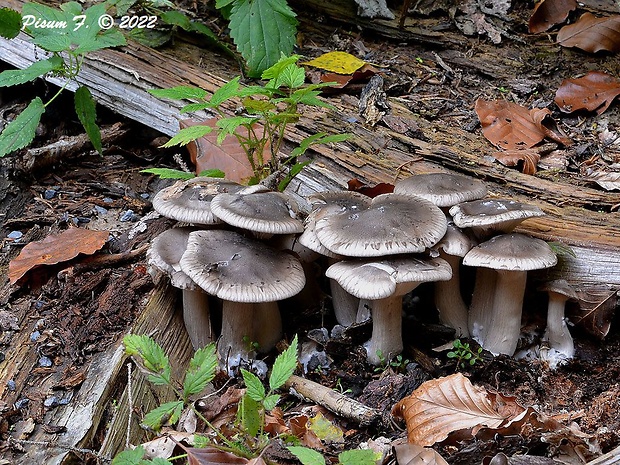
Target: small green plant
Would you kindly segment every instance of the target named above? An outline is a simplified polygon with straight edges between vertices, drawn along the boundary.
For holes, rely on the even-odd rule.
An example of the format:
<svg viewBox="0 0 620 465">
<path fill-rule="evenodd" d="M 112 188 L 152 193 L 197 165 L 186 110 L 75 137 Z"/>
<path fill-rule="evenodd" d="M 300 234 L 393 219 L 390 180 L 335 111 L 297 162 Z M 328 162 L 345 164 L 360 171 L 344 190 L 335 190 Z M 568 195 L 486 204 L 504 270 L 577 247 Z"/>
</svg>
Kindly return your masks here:
<svg viewBox="0 0 620 465">
<path fill-rule="evenodd" d="M 157 175 L 161 179 L 174 179 L 185 180 L 193 178 L 197 176 L 205 177 L 220 178 L 225 177 L 225 173 L 220 170 L 215 169 L 205 170 L 196 175 L 195 173 L 180 170 L 165 168 L 150 168 L 139 171 L 142 173 L 153 174 Z"/>
<path fill-rule="evenodd" d="M 482 358 L 480 355 L 483 349 L 480 347 L 475 351 L 471 348 L 469 343 L 462 343 L 459 338 L 453 341 L 453 349 L 447 353 L 447 358 L 456 359 L 457 364 L 457 368 L 465 369 L 466 365 L 474 366 L 477 362 L 481 362 Z"/>
<path fill-rule="evenodd" d="M 344 451 L 338 455 L 338 460 L 337 464 L 344 465 L 375 465 L 382 455 L 369 449 L 356 449 L 354 450 L 348 450 Z M 289 446 L 288 449 L 292 454 L 296 456 L 303 465 L 326 465 L 325 459 L 322 454 L 312 449 L 301 446 Z"/>
<path fill-rule="evenodd" d="M 300 115 L 298 108 L 300 104 L 317 107 L 333 108 L 318 98 L 321 89 L 332 84 L 326 83 L 305 85 L 305 70 L 296 64 L 300 57 L 296 55 L 291 57 L 283 57 L 274 65 L 263 72 L 261 77 L 268 81 L 263 85 L 241 86 L 239 76 L 233 79 L 221 87 L 209 97 L 207 91 L 196 87 L 180 86 L 168 89 L 150 90 L 152 94 L 161 98 L 193 100 L 197 102 L 182 107 L 181 113 L 205 110 L 215 111 L 219 118 L 214 128 L 204 125 L 197 125 L 182 129 L 162 147 L 185 145 L 213 131 L 217 131 L 217 143 L 221 144 L 226 137 L 231 136 L 236 138 L 246 155 L 254 175 L 248 183 L 253 184 L 286 166 L 291 168 L 278 187 L 281 191 L 286 185 L 308 162 L 296 163 L 297 158 L 305 153 L 312 145 L 317 144 L 344 141 L 350 136 L 346 134 L 328 135 L 324 133 L 315 134 L 301 141 L 287 159 L 281 160 L 277 155 L 282 144 L 287 126 L 297 121 Z M 232 100 L 242 103 L 235 116 L 227 116 L 223 106 Z M 270 161 L 265 160 L 263 155 L 267 149 L 271 155 Z"/>
<path fill-rule="evenodd" d="M 124 45 L 126 41 L 122 33 L 114 29 L 103 29 L 101 19 L 107 17 L 105 3 L 96 4 L 84 10 L 78 2 L 66 2 L 58 9 L 35 3 L 24 3 L 21 15 L 17 12 L 6 8 L 0 9 L 0 36 L 10 39 L 15 38 L 22 29 L 30 36 L 33 44 L 50 53 L 48 57 L 36 62 L 22 70 L 8 70 L 0 73 L 0 87 L 7 87 L 22 84 L 46 75 L 61 77 L 66 82 L 45 104 L 40 97 L 35 97 L 29 104 L 0 134 L 0 157 L 25 147 L 33 141 L 38 124 L 47 106 L 57 98 L 67 86 L 79 73 L 85 56 L 89 53 L 97 50 Z M 93 145 L 98 152 L 102 154 L 101 134 L 96 122 L 95 103 L 87 87 L 79 86 L 75 93 L 75 108 L 77 115 Z"/>
<path fill-rule="evenodd" d="M 379 350 L 376 352 L 380 362 L 378 366 L 374 370 L 375 372 L 380 373 L 390 368 L 397 372 L 402 373 L 406 371 L 406 367 L 412 362 L 410 360 L 403 357 L 400 353 L 388 361 L 381 350 Z"/>
</svg>

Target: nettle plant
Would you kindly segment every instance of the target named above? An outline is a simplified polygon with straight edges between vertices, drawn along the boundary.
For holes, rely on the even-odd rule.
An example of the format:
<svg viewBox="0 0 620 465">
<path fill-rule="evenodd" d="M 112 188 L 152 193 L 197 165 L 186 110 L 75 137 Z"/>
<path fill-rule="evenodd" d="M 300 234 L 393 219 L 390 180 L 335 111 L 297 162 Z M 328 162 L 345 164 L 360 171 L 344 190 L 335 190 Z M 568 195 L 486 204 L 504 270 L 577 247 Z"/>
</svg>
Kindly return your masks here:
<svg viewBox="0 0 620 465">
<path fill-rule="evenodd" d="M 66 82 L 46 103 L 37 95 L 19 115 L 4 128 L 0 134 L 0 157 L 27 146 L 33 141 L 37 127 L 45 110 L 62 92 L 79 73 L 85 56 L 89 53 L 97 50 L 124 45 L 126 41 L 122 33 L 114 29 L 102 30 L 98 19 L 105 16 L 106 4 L 96 4 L 84 10 L 78 2 L 69 2 L 61 5 L 60 9 L 51 8 L 41 4 L 27 3 L 23 5 L 22 14 L 7 8 L 0 9 L 0 36 L 9 39 L 15 38 L 23 28 L 34 44 L 49 53 L 48 57 L 33 64 L 22 70 L 8 70 L 0 73 L 0 88 L 23 84 L 45 75 L 57 76 Z M 75 93 L 75 109 L 78 117 L 96 150 L 102 154 L 101 134 L 96 122 L 95 103 L 88 88 L 79 85 Z"/>
<path fill-rule="evenodd" d="M 185 145 L 217 130 L 217 143 L 221 144 L 227 136 L 235 137 L 244 151 L 253 172 L 253 176 L 249 183 L 254 184 L 273 173 L 281 171 L 283 167 L 291 168 L 279 186 L 280 190 L 309 162 L 296 163 L 297 158 L 304 154 L 311 145 L 343 141 L 349 138 L 349 134 L 339 134 L 329 135 L 323 132 L 304 138 L 288 157 L 280 158 L 279 153 L 288 126 L 298 121 L 300 116 L 300 105 L 329 108 L 334 107 L 319 99 L 320 89 L 331 85 L 333 83 L 305 84 L 305 70 L 296 64 L 300 57 L 295 55 L 289 57 L 283 57 L 275 64 L 263 72 L 261 78 L 267 81 L 264 85 L 241 86 L 240 77 L 236 77 L 221 87 L 211 96 L 201 88 L 185 86 L 150 91 L 153 95 L 162 98 L 192 100 L 196 102 L 185 105 L 180 112 L 185 113 L 206 110 L 214 112 L 219 118 L 214 127 L 200 125 L 183 128 L 162 147 L 168 147 Z M 225 111 L 226 106 L 230 106 L 240 103 L 234 116 L 228 116 Z M 266 148 L 271 156 L 269 161 L 265 160 L 264 155 Z"/>
</svg>

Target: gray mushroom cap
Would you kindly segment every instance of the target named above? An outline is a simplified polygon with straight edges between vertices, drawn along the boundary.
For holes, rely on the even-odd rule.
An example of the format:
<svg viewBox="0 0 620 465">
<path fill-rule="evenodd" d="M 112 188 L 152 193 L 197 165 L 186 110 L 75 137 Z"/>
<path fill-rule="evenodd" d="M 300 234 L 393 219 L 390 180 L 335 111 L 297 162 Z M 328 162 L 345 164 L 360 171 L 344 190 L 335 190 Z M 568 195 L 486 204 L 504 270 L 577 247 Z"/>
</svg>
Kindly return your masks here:
<svg viewBox="0 0 620 465">
<path fill-rule="evenodd" d="M 212 199 L 218 194 L 237 191 L 245 187 L 235 182 L 219 178 L 196 177 L 188 180 L 178 181 L 173 185 L 159 191 L 154 197 L 152 201 L 153 208 L 159 213 L 164 216 L 181 222 L 204 225 L 208 225 L 222 222 L 212 214 L 210 206 Z"/>
<path fill-rule="evenodd" d="M 230 225 L 258 233 L 273 234 L 293 234 L 303 232 L 303 223 L 295 217 L 298 212 L 295 206 L 286 194 L 268 191 L 270 192 L 258 192 L 247 194 L 240 193 L 218 195 L 211 201 L 211 209 L 215 216 Z"/>
<path fill-rule="evenodd" d="M 191 228 L 173 228 L 163 232 L 153 239 L 151 246 L 147 252 L 147 260 L 150 266 L 155 268 L 163 272 L 170 277 L 171 283 L 175 288 L 195 290 L 198 287 L 194 281 L 182 271 L 179 263 L 181 258 L 187 247 L 189 235 L 195 229 Z"/>
<path fill-rule="evenodd" d="M 402 180 L 395 184 L 394 189 L 395 194 L 413 195 L 425 198 L 440 207 L 449 207 L 463 202 L 480 199 L 486 195 L 487 189 L 485 185 L 477 179 L 462 175 L 449 173 L 430 173 L 426 174 L 418 174 Z"/>
<path fill-rule="evenodd" d="M 447 221 L 443 212 L 436 206 L 425 199 L 395 194 L 383 194 L 374 198 L 369 206 L 354 212 L 348 210 L 321 218 L 316 221 L 316 233 L 321 243 L 333 252 L 342 255 L 354 257 L 372 257 L 405 253 L 418 253 L 435 244 L 443 237 L 447 228 Z"/>
<path fill-rule="evenodd" d="M 517 233 L 512 233 L 496 236 L 471 249 L 463 259 L 463 265 L 474 266 L 503 270 L 526 271 L 553 267 L 557 262 L 557 256 L 545 241 Z"/>
<path fill-rule="evenodd" d="M 305 285 L 305 276 L 300 262 L 291 255 L 271 248 L 262 243 L 232 231 L 218 230 L 192 232 L 189 237 L 187 248 L 180 261 L 181 269 L 197 283 L 206 292 L 228 301 L 250 303 L 272 302 L 288 298 L 300 292 Z"/>
<path fill-rule="evenodd" d="M 468 227 L 473 228 L 488 228 L 499 231 L 508 232 L 514 228 L 518 223 L 528 218 L 543 216 L 544 212 L 537 206 L 525 204 L 511 200 L 497 199 L 482 199 L 463 203 L 454 206 L 450 208 L 449 212 L 452 217 L 455 224 L 462 228 Z"/>
<path fill-rule="evenodd" d="M 440 249 L 447 254 L 453 256 L 464 257 L 474 245 L 474 242 L 459 228 L 449 221 L 446 233 L 444 236 L 434 248 L 436 249 Z"/>
<path fill-rule="evenodd" d="M 545 292 L 559 294 L 565 296 L 567 300 L 578 300 L 579 298 L 574 288 L 564 279 L 557 279 L 546 282 L 538 288 L 539 290 Z"/>
</svg>

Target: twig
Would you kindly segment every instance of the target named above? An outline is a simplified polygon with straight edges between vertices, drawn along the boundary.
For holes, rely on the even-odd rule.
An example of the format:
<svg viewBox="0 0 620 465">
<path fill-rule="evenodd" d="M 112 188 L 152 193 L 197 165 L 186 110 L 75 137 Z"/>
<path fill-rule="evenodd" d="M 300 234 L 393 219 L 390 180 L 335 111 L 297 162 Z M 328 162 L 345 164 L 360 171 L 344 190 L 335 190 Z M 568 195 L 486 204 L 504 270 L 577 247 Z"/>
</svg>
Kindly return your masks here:
<svg viewBox="0 0 620 465">
<path fill-rule="evenodd" d="M 125 448 L 129 450 L 130 440 L 131 420 L 133 412 L 133 404 L 132 381 L 132 364 L 127 362 L 127 387 L 128 409 L 127 424 Z"/>
<path fill-rule="evenodd" d="M 367 406 L 320 384 L 295 375 L 292 375 L 285 384 L 285 387 L 305 398 L 310 400 L 320 405 L 341 416 L 358 423 L 362 426 L 369 426 L 377 421 L 382 417 L 381 412 L 376 409 Z"/>
</svg>

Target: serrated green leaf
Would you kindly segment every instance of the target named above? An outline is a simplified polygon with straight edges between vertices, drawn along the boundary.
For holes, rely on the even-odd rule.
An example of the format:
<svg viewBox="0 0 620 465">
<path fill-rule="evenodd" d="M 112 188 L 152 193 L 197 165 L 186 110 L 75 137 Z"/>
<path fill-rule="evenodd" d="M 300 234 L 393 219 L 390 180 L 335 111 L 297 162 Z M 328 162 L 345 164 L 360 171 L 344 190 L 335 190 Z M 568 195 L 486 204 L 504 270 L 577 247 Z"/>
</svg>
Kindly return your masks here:
<svg viewBox="0 0 620 465">
<path fill-rule="evenodd" d="M 281 396 L 277 394 L 273 394 L 266 397 L 263 402 L 263 407 L 264 405 L 265 410 L 270 411 L 274 408 L 275 408 L 281 397 Z"/>
<path fill-rule="evenodd" d="M 283 86 L 291 89 L 295 89 L 300 87 L 304 84 L 305 80 L 305 70 L 299 67 L 294 64 L 290 64 L 282 70 L 282 72 L 275 79 L 275 87 L 279 88 Z"/>
<path fill-rule="evenodd" d="M 240 401 L 239 412 L 241 423 L 246 432 L 251 436 L 256 436 L 260 430 L 261 420 L 259 412 L 261 408 L 259 403 L 251 398 L 246 393 Z"/>
<path fill-rule="evenodd" d="M 154 409 L 145 415 L 142 421 L 143 424 L 155 431 L 159 431 L 164 425 L 172 425 L 176 423 L 180 417 L 184 406 L 183 401 L 173 401 L 165 403 Z"/>
<path fill-rule="evenodd" d="M 175 8 L 175 4 L 169 0 L 148 0 L 146 3 L 156 8 L 164 8 L 162 7 L 169 8 Z"/>
<path fill-rule="evenodd" d="M 123 340 L 126 354 L 132 356 L 137 356 L 144 365 L 145 368 L 151 372 L 148 379 L 156 385 L 170 385 L 170 375 L 171 369 L 169 361 L 162 348 L 149 336 L 143 335 L 127 334 Z"/>
<path fill-rule="evenodd" d="M 551 241 L 547 243 L 555 254 L 559 256 L 570 256 L 576 259 L 576 254 L 574 250 L 569 246 L 561 242 Z"/>
<path fill-rule="evenodd" d="M 203 35 L 208 38 L 210 42 L 218 44 L 225 48 L 227 47 L 222 43 L 214 32 L 207 26 L 201 22 L 193 19 L 190 23 L 190 27 L 189 32 L 195 32 Z"/>
<path fill-rule="evenodd" d="M 22 15 L 18 12 L 9 8 L 0 8 L 0 36 L 8 39 L 12 39 L 16 37 L 19 33 L 22 27 Z"/>
<path fill-rule="evenodd" d="M 183 13 L 177 10 L 171 10 L 160 13 L 160 18 L 163 22 L 169 25 L 180 27 L 186 31 L 191 31 L 191 23 L 189 18 Z"/>
<path fill-rule="evenodd" d="M 14 151 L 22 148 L 28 145 L 35 138 L 36 129 L 45 110 L 45 106 L 40 98 L 36 96 L 30 103 L 13 121 L 6 126 L 0 135 L 0 158 Z"/>
<path fill-rule="evenodd" d="M 308 161 L 297 163 L 293 165 L 285 177 L 278 185 L 278 191 L 283 192 L 295 176 L 306 166 L 312 162 L 309 159 Z"/>
<path fill-rule="evenodd" d="M 263 113 L 272 110 L 276 108 L 275 104 L 270 101 L 266 100 L 260 100 L 254 99 L 250 97 L 247 97 L 242 100 L 242 103 L 246 110 L 251 113 Z"/>
<path fill-rule="evenodd" d="M 185 99 L 192 100 L 190 99 L 200 100 L 204 99 L 209 94 L 205 90 L 197 87 L 189 86 L 177 86 L 172 88 L 162 89 L 152 89 L 148 90 L 149 93 L 159 98 L 163 98 L 180 100 Z"/>
<path fill-rule="evenodd" d="M 241 126 L 248 127 L 257 122 L 260 118 L 256 117 L 235 116 L 233 117 L 223 118 L 217 121 L 216 125 L 220 130 L 220 134 L 226 135 L 230 134 L 234 134 L 237 128 Z"/>
<path fill-rule="evenodd" d="M 236 1 L 237 0 L 216 0 L 215 7 L 218 9 L 224 8 L 225 7 Z"/>
<path fill-rule="evenodd" d="M 142 445 L 140 445 L 131 451 L 131 449 L 125 450 L 116 455 L 113 459 L 111 463 L 113 465 L 140 465 L 141 462 L 145 454 L 145 451 Z"/>
<path fill-rule="evenodd" d="M 214 129 L 209 126 L 203 125 L 197 125 L 181 129 L 175 136 L 174 136 L 167 142 L 160 147 L 165 148 L 180 145 L 186 145 L 191 142 L 210 133 Z"/>
<path fill-rule="evenodd" d="M 269 380 L 269 386 L 272 391 L 282 387 L 287 380 L 288 380 L 295 370 L 297 366 L 297 357 L 298 341 L 297 336 L 295 336 L 289 347 L 276 358 Z"/>
<path fill-rule="evenodd" d="M 225 101 L 232 97 L 236 96 L 239 88 L 240 77 L 237 76 L 219 88 L 212 96 L 208 101 L 214 106 L 218 106 Z"/>
<path fill-rule="evenodd" d="M 145 465 L 170 465 L 171 462 L 163 458 L 159 457 L 154 457 L 156 458 L 153 458 L 148 462 L 145 463 Z"/>
<path fill-rule="evenodd" d="M 153 48 L 158 48 L 166 44 L 172 39 L 173 35 L 171 30 L 143 28 L 133 28 L 129 32 L 127 36 L 143 45 Z"/>
<path fill-rule="evenodd" d="M 344 451 L 337 456 L 341 465 L 375 465 L 377 461 L 381 458 L 381 454 L 375 452 L 369 449 L 357 449 L 351 450 Z"/>
<path fill-rule="evenodd" d="M 190 113 L 197 112 L 213 108 L 213 105 L 207 102 L 205 103 L 195 103 L 189 104 L 185 106 L 180 109 L 180 113 Z"/>
<path fill-rule="evenodd" d="M 258 95 L 263 95 L 271 98 L 274 94 L 274 89 L 270 89 L 262 86 L 246 86 L 238 90 L 238 97 L 242 98 L 247 97 Z"/>
<path fill-rule="evenodd" d="M 81 86 L 75 91 L 75 108 L 77 115 L 94 147 L 100 155 L 103 151 L 102 148 L 101 135 L 100 130 L 96 123 L 96 104 L 90 92 L 87 87 Z"/>
<path fill-rule="evenodd" d="M 301 155 L 307 151 L 309 147 L 313 145 L 330 143 L 341 142 L 345 141 L 351 138 L 351 134 L 341 134 L 327 135 L 327 133 L 321 132 L 308 137 L 304 139 L 300 142 L 300 145 L 291 151 L 291 156 L 296 157 Z"/>
<path fill-rule="evenodd" d="M 291 94 L 291 99 L 297 103 L 305 104 L 305 105 L 332 109 L 336 108 L 334 106 L 318 98 L 318 95 L 320 95 L 320 91 L 306 91 L 306 89 L 301 89 Z"/>
<path fill-rule="evenodd" d="M 244 369 L 240 369 L 246 386 L 246 395 L 256 402 L 260 402 L 264 399 L 266 394 L 264 385 L 263 385 L 261 380 L 254 374 Z"/>
<path fill-rule="evenodd" d="M 297 22 L 295 14 L 284 0 L 236 0 L 232 7 L 229 26 L 231 36 L 248 67 L 248 74 L 252 77 L 258 77 L 267 69 L 279 60 L 282 54 L 291 56 L 296 40 L 296 34 Z"/>
<path fill-rule="evenodd" d="M 209 169 L 201 171 L 198 175 L 198 176 L 203 177 L 224 178 L 226 176 L 224 172 L 218 169 Z"/>
<path fill-rule="evenodd" d="M 132 7 L 139 1 L 137 0 L 109 0 L 105 2 L 107 8 L 115 7 L 116 12 L 116 16 L 119 17 L 125 15 L 129 10 Z"/>
<path fill-rule="evenodd" d="M 48 59 L 35 62 L 28 67 L 22 70 L 7 70 L 0 73 L 0 87 L 5 87 L 17 85 L 33 80 L 50 72 L 53 71 L 62 69 L 64 62 L 60 56 L 53 56 Z"/>
<path fill-rule="evenodd" d="M 290 446 L 286 448 L 304 465 L 325 465 L 325 460 L 322 454 L 312 449 L 306 447 L 300 446 Z"/>
<path fill-rule="evenodd" d="M 142 173 L 153 174 L 157 175 L 161 179 L 175 179 L 186 180 L 195 177 L 194 173 L 178 170 L 167 168 L 149 168 L 139 171 Z"/>
<path fill-rule="evenodd" d="M 267 80 L 272 81 L 278 78 L 282 74 L 283 70 L 289 66 L 297 63 L 300 57 L 299 55 L 293 55 L 289 56 L 282 54 L 278 60 L 271 66 L 262 72 L 261 78 Z"/>
<path fill-rule="evenodd" d="M 214 342 L 204 347 L 197 350 L 192 358 L 183 383 L 183 396 L 186 401 L 191 396 L 199 393 L 204 390 L 207 385 L 215 376 L 218 363 Z"/>
</svg>

